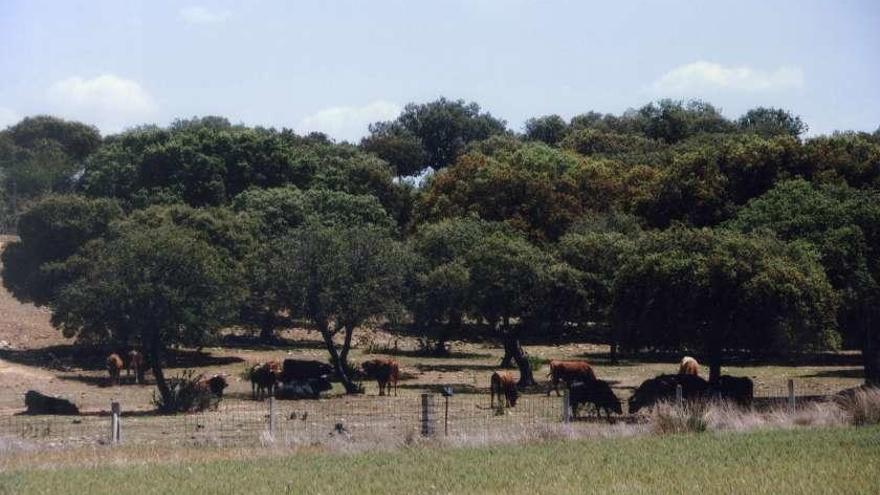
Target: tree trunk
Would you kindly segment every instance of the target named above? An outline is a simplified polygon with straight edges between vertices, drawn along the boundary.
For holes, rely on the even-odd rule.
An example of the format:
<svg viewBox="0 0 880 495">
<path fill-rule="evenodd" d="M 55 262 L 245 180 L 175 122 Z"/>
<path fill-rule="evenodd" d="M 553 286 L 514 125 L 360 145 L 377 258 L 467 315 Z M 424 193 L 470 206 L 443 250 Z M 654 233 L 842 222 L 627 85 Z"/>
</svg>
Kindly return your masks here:
<svg viewBox="0 0 880 495">
<path fill-rule="evenodd" d="M 273 341 L 275 337 L 274 331 L 276 322 L 275 321 L 276 319 L 274 313 L 270 311 L 268 311 L 263 320 L 261 327 L 260 333 L 259 340 L 264 343 L 269 343 Z"/>
<path fill-rule="evenodd" d="M 170 406 L 173 400 L 172 394 L 164 375 L 161 365 L 161 345 L 158 333 L 151 338 L 149 357 L 150 366 L 156 381 L 156 384 L 162 398 L 163 404 Z"/>
<path fill-rule="evenodd" d="M 360 393 L 360 389 L 349 377 L 346 371 L 344 361 L 337 351 L 332 339 L 332 333 L 330 332 L 326 323 L 319 323 L 319 329 L 323 338 L 326 348 L 330 354 L 332 363 L 336 374 L 348 394 Z"/>
<path fill-rule="evenodd" d="M 520 344 L 517 332 L 511 329 L 507 318 L 504 318 L 502 331 L 505 354 L 509 353 L 519 369 L 520 375 L 518 386 L 523 387 L 531 386 L 536 384 L 531 368 L 531 365 L 527 358 L 527 354 Z"/>
<path fill-rule="evenodd" d="M 351 347 L 351 343 L 354 329 L 354 325 L 347 324 L 344 326 L 345 336 L 343 346 L 340 353 L 340 358 L 343 364 L 344 365 L 348 363 L 348 355 Z"/>
</svg>

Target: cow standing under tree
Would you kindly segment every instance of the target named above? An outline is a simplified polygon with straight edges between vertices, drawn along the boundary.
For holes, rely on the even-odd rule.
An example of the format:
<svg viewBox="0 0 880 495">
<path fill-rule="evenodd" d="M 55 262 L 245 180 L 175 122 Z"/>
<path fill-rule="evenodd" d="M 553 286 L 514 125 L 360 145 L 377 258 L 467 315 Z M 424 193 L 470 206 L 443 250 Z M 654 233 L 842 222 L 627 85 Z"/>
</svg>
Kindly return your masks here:
<svg viewBox="0 0 880 495">
<path fill-rule="evenodd" d="M 110 377 L 110 385 L 119 385 L 119 378 L 124 365 L 122 358 L 117 353 L 111 353 L 106 360 L 106 367 Z"/>
<path fill-rule="evenodd" d="M 399 365 L 397 361 L 389 358 L 377 358 L 365 361 L 361 366 L 366 376 L 377 380 L 380 396 L 385 395 L 386 386 L 390 390 L 393 386 L 394 394 L 397 397 L 397 386 L 399 379 Z"/>
<path fill-rule="evenodd" d="M 681 361 L 679 368 L 679 375 L 688 375 L 699 376 L 699 365 L 698 361 L 694 358 L 689 356 L 684 356 Z"/>
<path fill-rule="evenodd" d="M 143 354 L 136 350 L 131 350 L 128 354 L 128 364 L 126 370 L 127 377 L 131 376 L 134 369 L 135 383 L 140 384 L 144 383 L 145 363 Z"/>
</svg>

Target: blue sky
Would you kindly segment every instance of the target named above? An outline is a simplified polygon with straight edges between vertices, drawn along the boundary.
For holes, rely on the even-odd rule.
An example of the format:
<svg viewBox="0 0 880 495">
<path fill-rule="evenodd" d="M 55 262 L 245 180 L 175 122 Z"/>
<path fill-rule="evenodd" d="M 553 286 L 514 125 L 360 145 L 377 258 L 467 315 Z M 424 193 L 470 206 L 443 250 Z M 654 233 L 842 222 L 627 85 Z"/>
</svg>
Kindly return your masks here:
<svg viewBox="0 0 880 495">
<path fill-rule="evenodd" d="M 176 117 L 216 114 L 248 124 L 323 131 L 339 139 L 357 139 L 366 132 L 367 122 L 391 118 L 409 101 L 424 102 L 440 96 L 473 100 L 518 131 L 527 117 L 556 113 L 568 117 L 591 110 L 617 113 L 662 97 L 707 99 L 733 118 L 754 105 L 780 106 L 801 115 L 816 135 L 838 129 L 875 130 L 880 124 L 880 2 L 872 1 L 623 1 L 615 2 L 496 0 L 448 1 L 228 1 L 98 0 L 76 1 L 0 0 L 0 128 L 30 114 L 49 113 L 94 123 L 105 133 L 142 123 L 166 124 Z"/>
</svg>

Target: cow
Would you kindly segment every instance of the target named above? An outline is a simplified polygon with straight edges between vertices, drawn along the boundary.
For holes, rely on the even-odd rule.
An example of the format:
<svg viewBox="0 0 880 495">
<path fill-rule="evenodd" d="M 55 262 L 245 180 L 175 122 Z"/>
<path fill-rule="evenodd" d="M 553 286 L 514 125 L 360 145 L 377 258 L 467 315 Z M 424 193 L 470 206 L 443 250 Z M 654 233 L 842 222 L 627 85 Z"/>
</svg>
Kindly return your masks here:
<svg viewBox="0 0 880 495">
<path fill-rule="evenodd" d="M 677 384 L 682 386 L 682 397 L 686 400 L 704 399 L 709 390 L 709 383 L 699 376 L 675 374 L 677 375 L 661 375 L 643 382 L 634 392 L 628 403 L 630 414 L 634 414 L 644 407 L 648 407 L 662 400 L 675 400 Z"/>
<path fill-rule="evenodd" d="M 31 414 L 74 415 L 78 415 L 79 411 L 78 407 L 70 401 L 66 399 L 47 395 L 34 390 L 28 390 L 25 395 L 26 414 Z"/>
<path fill-rule="evenodd" d="M 295 380 L 281 384 L 277 388 L 275 392 L 275 397 L 280 400 L 299 399 L 318 399 L 321 392 L 331 390 L 332 386 L 326 376 L 317 378 L 309 378 L 302 380 Z"/>
<path fill-rule="evenodd" d="M 285 383 L 296 380 L 303 380 L 311 378 L 319 378 L 333 375 L 334 371 L 333 367 L 326 363 L 317 361 L 309 360 L 285 359 L 282 366 L 281 381 Z"/>
<path fill-rule="evenodd" d="M 366 377 L 375 379 L 378 383 L 380 396 L 385 395 L 386 386 L 390 394 L 392 386 L 394 391 L 394 395 L 397 396 L 397 386 L 399 379 L 399 364 L 395 360 L 387 358 L 376 358 L 364 362 L 361 366 Z"/>
<path fill-rule="evenodd" d="M 556 391 L 557 396 L 559 396 L 558 384 L 561 380 L 569 387 L 576 380 L 583 381 L 596 379 L 595 373 L 591 366 L 586 361 L 578 360 L 551 360 L 549 364 L 550 368 L 550 372 L 547 376 L 551 378 L 552 389 Z M 550 395 L 549 387 L 546 394 Z"/>
<path fill-rule="evenodd" d="M 127 378 L 131 376 L 134 369 L 135 383 L 141 384 L 144 382 L 145 364 L 143 354 L 136 350 L 131 350 L 128 354 L 128 363 L 126 371 Z"/>
<path fill-rule="evenodd" d="M 711 384 L 711 391 L 723 399 L 730 400 L 743 407 L 751 407 L 754 396 L 754 385 L 751 379 L 747 377 L 737 377 L 726 375 L 721 375 L 716 383 Z"/>
<path fill-rule="evenodd" d="M 496 371 L 491 375 L 490 382 L 490 407 L 494 408 L 495 395 L 499 396 L 499 406 L 515 407 L 519 395 L 516 386 L 516 380 L 511 372 L 507 371 Z M 503 394 L 506 402 L 500 402 Z"/>
<path fill-rule="evenodd" d="M 228 383 L 224 375 L 216 374 L 210 377 L 202 377 L 196 384 L 196 389 L 201 392 L 209 392 L 217 398 L 222 398 L 224 389 L 228 387 Z"/>
<path fill-rule="evenodd" d="M 121 371 L 123 369 L 124 365 L 122 358 L 116 353 L 111 353 L 106 360 L 106 367 L 110 377 L 110 385 L 118 385 Z"/>
<path fill-rule="evenodd" d="M 699 376 L 699 365 L 698 361 L 694 358 L 689 356 L 685 356 L 681 360 L 678 373 L 681 375 L 688 375 Z"/>
<path fill-rule="evenodd" d="M 578 407 L 582 404 L 592 403 L 596 408 L 597 414 L 601 419 L 601 412 L 604 408 L 609 422 L 611 421 L 611 411 L 619 414 L 623 414 L 622 408 L 619 400 L 613 392 L 610 386 L 606 381 L 595 379 L 596 380 L 574 381 L 569 388 L 569 401 L 574 417 L 577 417 Z"/>
<path fill-rule="evenodd" d="M 271 361 L 264 363 L 258 363 L 251 368 L 249 375 L 252 387 L 252 396 L 254 399 L 261 400 L 267 395 L 272 396 L 275 392 L 277 384 L 281 375 L 281 364 L 276 361 Z"/>
</svg>

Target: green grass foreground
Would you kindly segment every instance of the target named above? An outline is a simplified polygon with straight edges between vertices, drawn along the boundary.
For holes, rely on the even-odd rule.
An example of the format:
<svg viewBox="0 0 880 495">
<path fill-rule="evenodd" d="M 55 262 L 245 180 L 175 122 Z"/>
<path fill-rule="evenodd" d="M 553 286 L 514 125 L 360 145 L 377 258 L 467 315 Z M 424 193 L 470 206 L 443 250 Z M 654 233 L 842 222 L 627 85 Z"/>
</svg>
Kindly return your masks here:
<svg viewBox="0 0 880 495">
<path fill-rule="evenodd" d="M 478 448 L 419 448 L 390 452 L 350 454 L 306 454 L 264 459 L 181 464 L 157 464 L 81 469 L 33 470 L 0 475 L 0 493 L 87 493 L 91 494 L 208 493 L 307 493 L 314 494 L 451 493 L 562 494 L 573 493 L 765 493 L 769 494 L 838 493 L 845 494 L 876 493 L 880 484 L 880 427 L 721 434 L 679 435 L 558 442 Z"/>
</svg>

